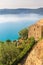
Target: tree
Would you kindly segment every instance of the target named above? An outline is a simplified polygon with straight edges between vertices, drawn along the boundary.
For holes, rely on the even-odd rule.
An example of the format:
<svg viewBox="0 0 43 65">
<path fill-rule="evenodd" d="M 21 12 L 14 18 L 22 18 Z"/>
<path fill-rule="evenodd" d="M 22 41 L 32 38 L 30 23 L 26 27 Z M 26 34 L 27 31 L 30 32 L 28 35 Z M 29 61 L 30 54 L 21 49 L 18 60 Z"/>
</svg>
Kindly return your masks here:
<svg viewBox="0 0 43 65">
<path fill-rule="evenodd" d="M 19 34 L 20 38 L 27 39 L 28 37 L 28 29 L 26 28 L 22 30 L 19 32 Z"/>
<path fill-rule="evenodd" d="M 7 41 L 6 39 L 6 42 L 10 42 L 12 41 L 8 39 Z"/>
<path fill-rule="evenodd" d="M 8 45 L 11 44 L 11 40 L 7 39 L 9 40 L 6 40 L 6 42 Z"/>
</svg>

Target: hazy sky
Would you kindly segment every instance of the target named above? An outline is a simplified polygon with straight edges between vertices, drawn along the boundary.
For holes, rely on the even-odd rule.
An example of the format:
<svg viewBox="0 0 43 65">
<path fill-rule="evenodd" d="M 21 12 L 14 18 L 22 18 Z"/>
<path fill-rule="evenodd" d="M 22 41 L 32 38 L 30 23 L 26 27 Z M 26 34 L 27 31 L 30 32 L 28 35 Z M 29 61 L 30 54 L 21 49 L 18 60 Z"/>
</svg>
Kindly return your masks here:
<svg viewBox="0 0 43 65">
<path fill-rule="evenodd" d="M 0 8 L 34 8 L 43 7 L 43 0 L 0 0 Z"/>
</svg>

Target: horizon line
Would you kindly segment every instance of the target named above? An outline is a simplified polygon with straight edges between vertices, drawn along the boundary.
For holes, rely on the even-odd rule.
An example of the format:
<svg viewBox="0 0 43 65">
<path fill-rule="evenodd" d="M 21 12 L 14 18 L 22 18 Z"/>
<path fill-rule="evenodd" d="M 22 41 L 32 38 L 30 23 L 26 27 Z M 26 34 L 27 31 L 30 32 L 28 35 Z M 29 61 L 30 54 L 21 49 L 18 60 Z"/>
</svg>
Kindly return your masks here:
<svg viewBox="0 0 43 65">
<path fill-rule="evenodd" d="M 0 8 L 1 9 L 38 9 L 43 8 L 43 7 L 39 7 L 35 8 Z"/>
</svg>

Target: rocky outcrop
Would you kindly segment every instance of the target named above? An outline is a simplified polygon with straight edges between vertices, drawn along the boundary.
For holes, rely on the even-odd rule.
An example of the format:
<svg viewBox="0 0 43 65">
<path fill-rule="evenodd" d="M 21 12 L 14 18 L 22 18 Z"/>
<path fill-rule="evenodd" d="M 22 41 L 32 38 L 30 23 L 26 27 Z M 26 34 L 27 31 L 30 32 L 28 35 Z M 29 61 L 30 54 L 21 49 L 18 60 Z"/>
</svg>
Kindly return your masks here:
<svg viewBox="0 0 43 65">
<path fill-rule="evenodd" d="M 42 40 L 38 42 L 30 53 L 30 55 L 29 53 L 24 64 L 22 65 L 43 65 L 43 40 Z"/>
</svg>

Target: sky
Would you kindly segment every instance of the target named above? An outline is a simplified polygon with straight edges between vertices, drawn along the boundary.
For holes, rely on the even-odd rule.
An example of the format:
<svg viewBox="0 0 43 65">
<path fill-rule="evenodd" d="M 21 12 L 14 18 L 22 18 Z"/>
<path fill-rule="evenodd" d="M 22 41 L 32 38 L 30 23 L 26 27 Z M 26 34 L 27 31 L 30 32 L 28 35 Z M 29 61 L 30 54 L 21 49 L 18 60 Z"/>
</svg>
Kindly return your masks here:
<svg viewBox="0 0 43 65">
<path fill-rule="evenodd" d="M 8 9 L 6 8 L 11 9 L 24 8 L 29 8 L 34 9 L 38 8 L 43 7 L 43 0 L 0 0 L 0 9 Z M 42 16 L 31 14 L 31 15 L 24 17 L 26 16 L 22 17 L 24 16 L 21 17 L 19 16 L 7 15 L 9 16 L 6 15 L 2 16 L 4 15 L 0 15 L 0 23 L 6 22 L 10 21 L 9 22 L 13 21 L 13 22 L 17 21 L 26 20 L 35 20 L 33 19 L 38 20 L 39 18 L 43 18 Z M 35 17 L 34 18 L 34 16 L 35 16 Z"/>
<path fill-rule="evenodd" d="M 21 8 L 32 8 L 32 9 L 34 8 L 38 8 L 43 7 L 43 0 L 0 0 L 0 9 L 7 8 L 11 8 L 9 9 L 14 8 L 12 9 Z"/>
</svg>

